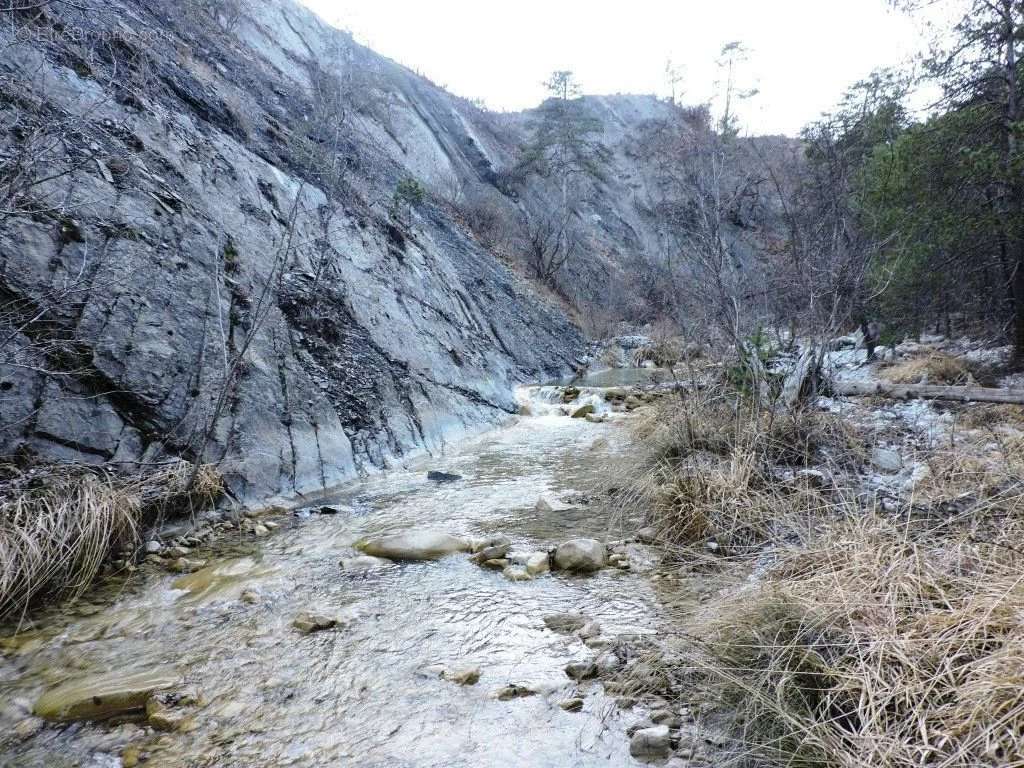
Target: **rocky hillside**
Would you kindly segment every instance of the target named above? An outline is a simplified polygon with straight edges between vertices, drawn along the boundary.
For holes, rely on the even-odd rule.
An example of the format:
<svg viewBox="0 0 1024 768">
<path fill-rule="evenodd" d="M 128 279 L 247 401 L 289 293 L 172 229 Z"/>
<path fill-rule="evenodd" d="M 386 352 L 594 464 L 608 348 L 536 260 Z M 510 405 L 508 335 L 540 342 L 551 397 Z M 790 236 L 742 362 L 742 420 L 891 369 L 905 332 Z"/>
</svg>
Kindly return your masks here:
<svg viewBox="0 0 1024 768">
<path fill-rule="evenodd" d="M 350 40 L 290 2 L 253 3 L 235 18 L 201 5 L 127 0 L 87 14 L 65 4 L 46 4 L 5 18 L 0 45 L 0 163 L 0 300 L 3 344 L 0 354 L 0 451 L 90 462 L 156 460 L 170 454 L 221 462 L 235 495 L 249 499 L 311 492 L 419 449 L 431 449 L 514 411 L 512 384 L 563 373 L 581 348 L 580 334 L 560 312 L 545 305 L 432 200 L 402 210 L 391 201 L 398 181 L 410 174 L 430 182 L 451 167 L 486 175 L 484 152 L 456 146 L 467 134 L 452 101 L 411 74 L 352 45 Z"/>
<path fill-rule="evenodd" d="M 553 179 L 519 174 L 517 166 L 538 114 L 491 114 L 370 51 L 290 0 L 115 0 L 98 11 L 52 2 L 6 14 L 0 33 L 0 425 L 0 455 L 21 452 L 88 462 L 156 460 L 169 454 L 220 462 L 236 495 L 247 498 L 306 493 L 479 428 L 513 410 L 512 384 L 566 373 L 582 347 L 580 333 L 564 314 L 572 306 L 584 323 L 617 301 L 642 319 L 659 277 L 656 266 L 672 248 L 663 209 L 682 195 L 664 171 L 665 133 L 696 137 L 709 129 L 685 122 L 678 107 L 644 96 L 585 97 L 581 107 L 598 123 L 601 169 L 572 213 L 585 247 L 558 275 L 554 302 L 538 300 L 519 257 L 531 222 L 547 214 L 559 192 Z M 757 230 L 730 221 L 723 235 L 736 244 L 758 236 Z"/>
</svg>

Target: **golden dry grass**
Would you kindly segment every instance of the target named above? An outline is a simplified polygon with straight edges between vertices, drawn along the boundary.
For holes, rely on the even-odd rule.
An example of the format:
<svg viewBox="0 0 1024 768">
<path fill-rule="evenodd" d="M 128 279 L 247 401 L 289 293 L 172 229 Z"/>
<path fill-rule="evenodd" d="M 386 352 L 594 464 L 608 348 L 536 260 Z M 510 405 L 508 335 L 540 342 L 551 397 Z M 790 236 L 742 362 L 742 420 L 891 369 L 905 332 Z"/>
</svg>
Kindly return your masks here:
<svg viewBox="0 0 1024 768">
<path fill-rule="evenodd" d="M 972 372 L 963 360 L 941 352 L 934 352 L 925 356 L 894 364 L 881 370 L 881 375 L 894 384 L 933 384 L 962 385 L 968 383 Z"/>
<path fill-rule="evenodd" d="M 940 533 L 875 516 L 833 525 L 808 547 L 787 553 L 755 588 L 749 588 L 709 607 L 703 624 L 694 628 L 709 653 L 699 661 L 719 681 L 729 701 L 743 710 L 747 743 L 763 760 L 778 764 L 866 768 L 870 766 L 1003 766 L 1024 764 L 1024 555 L 1016 547 L 1024 530 L 1016 523 L 986 541 L 945 529 Z"/>
<path fill-rule="evenodd" d="M 132 548 L 138 544 L 141 526 L 168 515 L 212 504 L 222 491 L 221 477 L 212 466 L 202 466 L 196 471 L 188 462 L 175 462 L 158 469 L 127 476 L 95 468 L 73 465 L 38 468 L 25 475 L 15 473 L 0 497 L 0 619 L 26 611 L 37 599 L 79 595 L 91 582 L 112 552 Z"/>
<path fill-rule="evenodd" d="M 736 555 L 755 550 L 779 535 L 801 535 L 808 521 L 834 512 L 834 502 L 824 497 L 812 480 L 824 479 L 799 474 L 817 461 L 839 466 L 864 460 L 864 447 L 849 426 L 827 414 L 804 411 L 775 415 L 724 389 L 662 399 L 650 413 L 638 419 L 634 427 L 635 436 L 643 445 L 642 466 L 621 496 L 622 505 L 646 509 L 648 523 L 658 529 L 661 540 L 673 546 L 703 545 L 709 539 L 719 546 L 721 553 Z M 777 471 L 788 470 L 789 482 L 779 482 Z"/>
<path fill-rule="evenodd" d="M 633 487 L 628 501 L 643 508 L 670 547 L 718 539 L 727 558 L 715 557 L 717 578 L 733 578 L 734 584 L 679 618 L 693 644 L 678 666 L 696 672 L 709 702 L 718 701 L 721 712 L 732 714 L 744 751 L 728 764 L 857 768 L 1024 766 L 1024 437 L 1014 431 L 990 429 L 976 440 L 959 438 L 918 454 L 928 469 L 901 501 L 900 513 L 884 513 L 860 492 L 857 468 L 865 447 L 851 425 L 820 414 L 771 415 L 724 393 L 694 395 L 638 422 L 635 436 L 646 449 L 647 471 Z M 794 483 L 787 467 L 824 467 L 825 482 Z M 669 552 L 687 564 L 710 561 L 692 547 Z"/>
</svg>

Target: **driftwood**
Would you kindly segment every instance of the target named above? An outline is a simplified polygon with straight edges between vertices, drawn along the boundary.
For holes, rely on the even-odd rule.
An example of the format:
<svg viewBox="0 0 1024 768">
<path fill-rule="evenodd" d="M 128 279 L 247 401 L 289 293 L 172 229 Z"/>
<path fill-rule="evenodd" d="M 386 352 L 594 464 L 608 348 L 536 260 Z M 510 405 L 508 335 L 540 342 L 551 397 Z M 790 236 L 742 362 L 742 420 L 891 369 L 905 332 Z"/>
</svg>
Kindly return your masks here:
<svg viewBox="0 0 1024 768">
<path fill-rule="evenodd" d="M 976 386 L 952 386 L 916 384 L 905 385 L 876 382 L 832 382 L 832 390 L 837 394 L 851 396 L 880 396 L 898 399 L 919 399 L 1012 404 L 1024 404 L 1024 390 L 991 388 Z"/>
<path fill-rule="evenodd" d="M 807 390 L 814 390 L 820 365 L 820 359 L 814 347 L 807 347 L 801 353 L 793 369 L 789 372 L 784 381 L 781 395 L 783 403 L 787 408 L 792 408 L 796 405 Z"/>
</svg>

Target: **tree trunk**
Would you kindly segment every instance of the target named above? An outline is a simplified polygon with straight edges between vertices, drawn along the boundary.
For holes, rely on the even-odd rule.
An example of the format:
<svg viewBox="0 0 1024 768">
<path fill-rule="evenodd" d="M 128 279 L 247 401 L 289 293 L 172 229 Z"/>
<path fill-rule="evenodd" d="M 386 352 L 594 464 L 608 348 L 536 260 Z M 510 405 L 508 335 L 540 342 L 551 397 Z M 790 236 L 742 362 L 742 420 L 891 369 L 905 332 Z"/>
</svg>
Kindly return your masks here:
<svg viewBox="0 0 1024 768">
<path fill-rule="evenodd" d="M 1024 389 L 1002 389 L 973 386 L 909 385 L 901 385 L 878 382 L 858 382 L 833 382 L 832 389 L 836 394 L 851 396 L 880 396 L 898 399 L 920 399 L 1013 404 L 1024 404 Z"/>
</svg>

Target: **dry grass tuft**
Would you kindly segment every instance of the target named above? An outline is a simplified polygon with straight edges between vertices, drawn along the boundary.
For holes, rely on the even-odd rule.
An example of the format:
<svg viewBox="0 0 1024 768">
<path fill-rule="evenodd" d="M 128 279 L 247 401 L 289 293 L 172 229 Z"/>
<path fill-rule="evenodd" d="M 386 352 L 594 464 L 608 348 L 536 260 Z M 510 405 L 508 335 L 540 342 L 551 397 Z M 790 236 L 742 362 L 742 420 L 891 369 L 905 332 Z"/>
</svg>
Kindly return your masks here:
<svg viewBox="0 0 1024 768">
<path fill-rule="evenodd" d="M 896 384 L 935 384 L 958 385 L 967 384 L 972 376 L 971 370 L 963 360 L 941 352 L 935 352 L 922 357 L 898 363 L 881 370 L 881 376 Z"/>
<path fill-rule="evenodd" d="M 1016 547 L 1023 531 L 1019 523 L 1005 526 L 990 541 L 910 526 L 871 516 L 833 526 L 807 548 L 784 556 L 761 583 L 715 605 L 695 634 L 705 637 L 710 662 L 701 661 L 719 682 L 729 701 L 743 712 L 747 741 L 763 759 L 776 764 L 815 766 L 1019 766 L 1024 760 L 1024 556 Z"/>
<path fill-rule="evenodd" d="M 75 596 L 88 586 L 111 553 L 136 546 L 143 523 L 213 503 L 222 491 L 221 479 L 215 468 L 205 465 L 196 470 L 186 462 L 175 462 L 157 470 L 131 475 L 118 474 L 95 467 L 72 465 L 38 468 L 26 473 L 8 472 L 9 479 L 0 491 L 0 619 L 26 611 L 37 600 L 54 597 Z"/>
<path fill-rule="evenodd" d="M 702 544 L 712 538 L 720 554 L 745 554 L 780 536 L 802 535 L 808 521 L 829 514 L 833 505 L 810 480 L 799 472 L 817 462 L 839 465 L 862 461 L 865 449 L 848 426 L 826 414 L 801 411 L 789 414 L 776 414 L 753 407 L 748 399 L 721 390 L 665 399 L 635 426 L 635 436 L 645 445 L 644 469 L 622 495 L 621 504 L 648 509 L 648 523 L 658 528 L 661 541 L 680 546 Z M 788 467 L 789 482 L 780 482 L 778 471 Z"/>
</svg>

